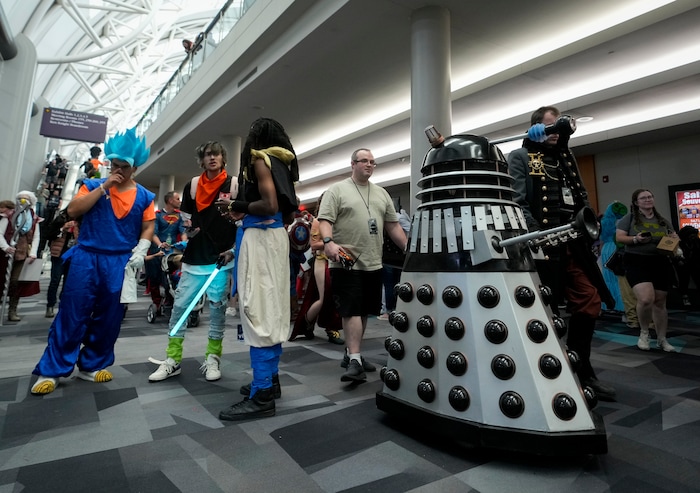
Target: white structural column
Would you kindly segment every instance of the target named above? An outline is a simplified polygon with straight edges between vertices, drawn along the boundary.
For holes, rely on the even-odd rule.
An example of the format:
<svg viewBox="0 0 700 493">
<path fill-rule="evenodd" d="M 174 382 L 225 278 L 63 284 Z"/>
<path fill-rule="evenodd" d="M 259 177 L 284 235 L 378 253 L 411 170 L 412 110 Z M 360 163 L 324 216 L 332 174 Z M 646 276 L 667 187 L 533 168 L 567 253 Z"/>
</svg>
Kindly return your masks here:
<svg viewBox="0 0 700 493">
<path fill-rule="evenodd" d="M 239 136 L 230 136 L 223 136 L 222 140 L 222 144 L 225 148 L 227 152 L 227 162 L 226 169 L 228 174 L 234 177 L 234 183 L 239 174 L 242 148 L 242 138 Z"/>
<path fill-rule="evenodd" d="M 173 175 L 161 175 L 159 182 L 159 188 L 157 198 L 157 208 L 161 208 L 165 205 L 164 198 L 165 194 L 169 192 L 174 190 L 181 194 L 181 190 L 175 190 L 175 180 Z"/>
<path fill-rule="evenodd" d="M 418 191 L 416 184 L 421 176 L 420 169 L 423 158 L 430 147 L 424 131 L 427 126 L 433 125 L 445 136 L 449 136 L 451 132 L 452 115 L 451 108 L 451 66 L 450 13 L 446 8 L 439 6 L 430 6 L 412 11 L 411 20 L 411 178 L 410 183 L 411 213 L 414 213 L 420 202 L 414 197 Z"/>
<path fill-rule="evenodd" d="M 2 115 L 0 122 L 0 165 L 3 171 L 3 175 L 0 181 L 0 198 L 5 199 L 12 199 L 17 194 L 21 176 L 25 169 L 23 165 L 32 105 L 32 94 L 37 66 L 37 56 L 35 47 L 30 40 L 20 33 L 15 39 L 19 54 L 12 59 L 0 62 L 0 108 Z M 41 162 L 33 163 L 32 169 L 27 169 L 27 173 L 36 176 L 36 172 L 41 166 Z M 27 184 L 32 185 L 30 190 L 34 191 L 37 185 L 36 180 L 28 180 Z"/>
</svg>

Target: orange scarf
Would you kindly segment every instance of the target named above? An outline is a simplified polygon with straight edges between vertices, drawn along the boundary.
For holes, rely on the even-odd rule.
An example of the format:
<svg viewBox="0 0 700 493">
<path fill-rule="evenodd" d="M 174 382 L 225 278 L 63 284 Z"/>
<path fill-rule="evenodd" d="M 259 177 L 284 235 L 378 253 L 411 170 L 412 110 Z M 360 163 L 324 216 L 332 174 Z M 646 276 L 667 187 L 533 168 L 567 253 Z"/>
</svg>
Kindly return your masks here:
<svg viewBox="0 0 700 493">
<path fill-rule="evenodd" d="M 218 193 L 227 176 L 226 170 L 225 169 L 213 179 L 208 179 L 206 172 L 202 173 L 198 182 L 196 193 L 196 206 L 198 211 L 200 212 L 213 204 L 216 199 L 218 199 Z"/>
</svg>

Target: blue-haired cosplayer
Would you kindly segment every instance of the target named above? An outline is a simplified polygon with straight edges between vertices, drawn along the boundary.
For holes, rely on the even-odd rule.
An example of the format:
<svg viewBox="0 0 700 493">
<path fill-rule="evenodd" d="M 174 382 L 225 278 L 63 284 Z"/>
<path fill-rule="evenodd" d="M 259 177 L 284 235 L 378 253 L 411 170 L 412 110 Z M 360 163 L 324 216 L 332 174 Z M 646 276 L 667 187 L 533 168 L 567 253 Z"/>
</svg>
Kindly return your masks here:
<svg viewBox="0 0 700 493">
<path fill-rule="evenodd" d="M 107 178 L 86 180 L 66 209 L 71 218 L 82 218 L 78 244 L 66 253 L 64 260 L 71 259 L 71 268 L 65 281 L 58 313 L 49 330 L 48 343 L 44 353 L 33 372 L 38 378 L 30 392 L 41 395 L 55 391 L 60 377 L 70 377 L 77 363 L 77 378 L 93 382 L 106 382 L 112 380 L 112 375 L 106 368 L 114 363 L 114 346 L 118 337 L 124 312 L 122 301 L 130 302 L 136 299 L 123 299 L 123 292 L 135 282 L 134 272 L 141 268 L 153 234 L 155 211 L 153 202 L 155 195 L 131 179 L 136 169 L 148 159 L 149 153 L 143 138 L 138 138 L 133 128 L 108 140 L 105 145 L 105 155 L 111 162 L 111 172 Z"/>
</svg>

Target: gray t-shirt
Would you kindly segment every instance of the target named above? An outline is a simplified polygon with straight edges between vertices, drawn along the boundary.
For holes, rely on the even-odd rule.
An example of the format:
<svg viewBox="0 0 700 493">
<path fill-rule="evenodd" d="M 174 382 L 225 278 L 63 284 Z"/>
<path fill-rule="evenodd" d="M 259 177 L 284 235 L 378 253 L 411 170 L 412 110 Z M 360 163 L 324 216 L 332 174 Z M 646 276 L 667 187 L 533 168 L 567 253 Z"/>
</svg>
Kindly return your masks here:
<svg viewBox="0 0 700 493">
<path fill-rule="evenodd" d="M 643 255 L 658 255 L 656 247 L 662 238 L 671 232 L 667 226 L 670 222 L 662 218 L 666 225 L 660 223 L 658 217 L 653 217 L 649 219 L 642 216 L 641 224 L 634 224 L 632 218 L 632 214 L 627 214 L 620 219 L 616 224 L 617 229 L 625 231 L 630 236 L 634 236 L 639 233 L 648 232 L 652 233 L 652 242 L 644 243 L 625 245 L 625 252 Z"/>
<path fill-rule="evenodd" d="M 370 182 L 367 186 L 356 185 L 350 177 L 331 186 L 324 194 L 318 216 L 318 220 L 326 220 L 333 224 L 333 241 L 347 250 L 358 260 L 353 269 L 369 271 L 377 270 L 382 268 L 382 252 L 384 229 L 385 222 L 398 222 L 398 217 L 391 198 L 384 188 Z M 377 234 L 371 234 L 369 220 L 374 219 Z M 341 264 L 331 262 L 329 267 L 337 267 Z"/>
</svg>

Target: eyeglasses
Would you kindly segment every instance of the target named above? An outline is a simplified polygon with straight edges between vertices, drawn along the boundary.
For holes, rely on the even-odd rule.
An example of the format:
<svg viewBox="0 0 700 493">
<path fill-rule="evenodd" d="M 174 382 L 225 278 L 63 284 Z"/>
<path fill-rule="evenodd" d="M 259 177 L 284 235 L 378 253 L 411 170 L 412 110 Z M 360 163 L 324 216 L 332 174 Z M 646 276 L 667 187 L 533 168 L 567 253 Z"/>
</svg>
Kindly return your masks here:
<svg viewBox="0 0 700 493">
<path fill-rule="evenodd" d="M 212 151 L 211 150 L 204 152 L 204 154 L 205 157 L 212 156 L 218 156 L 222 153 L 218 151 Z"/>
<path fill-rule="evenodd" d="M 638 200 L 652 200 L 655 198 L 652 196 L 638 196 Z"/>
<path fill-rule="evenodd" d="M 363 159 L 359 159 L 361 160 L 357 160 L 353 161 L 356 163 L 365 164 L 371 164 L 372 166 L 376 166 L 376 162 L 375 160 Z"/>
</svg>

